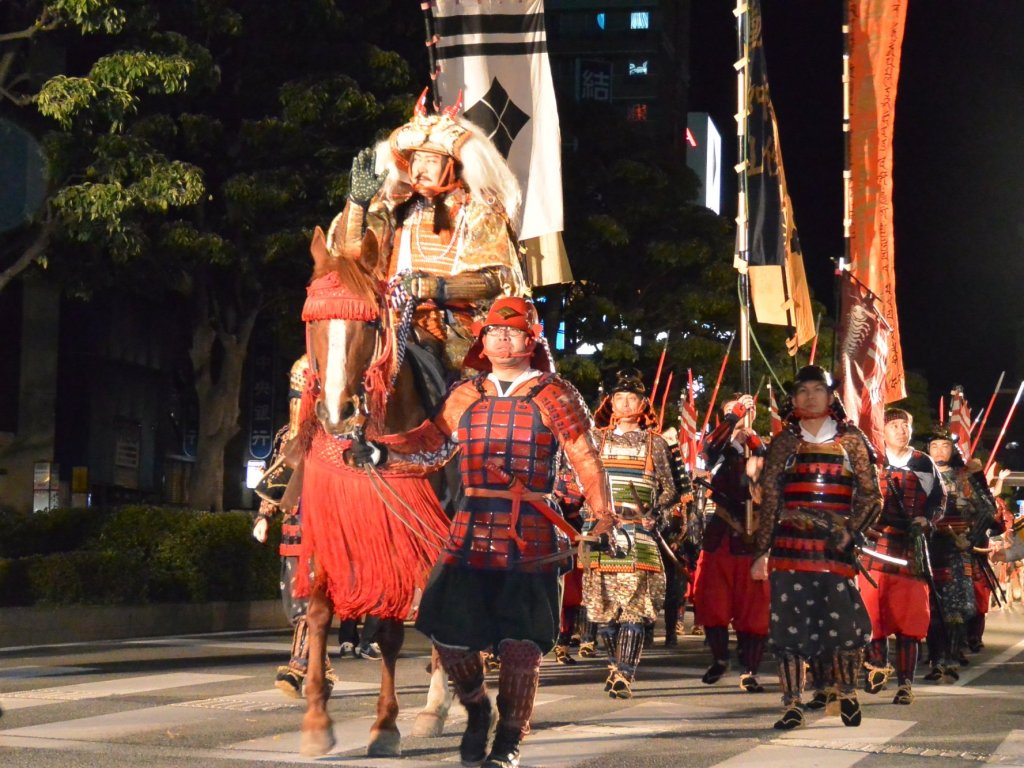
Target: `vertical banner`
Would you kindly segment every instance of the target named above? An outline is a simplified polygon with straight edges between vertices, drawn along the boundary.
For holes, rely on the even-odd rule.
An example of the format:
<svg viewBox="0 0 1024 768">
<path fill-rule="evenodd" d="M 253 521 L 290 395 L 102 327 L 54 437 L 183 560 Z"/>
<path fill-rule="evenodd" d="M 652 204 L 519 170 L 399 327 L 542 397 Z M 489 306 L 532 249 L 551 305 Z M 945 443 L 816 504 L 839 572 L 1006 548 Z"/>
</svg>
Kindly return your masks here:
<svg viewBox="0 0 1024 768">
<path fill-rule="evenodd" d="M 523 210 L 519 233 L 527 249 L 527 266 L 531 283 L 535 286 L 573 281 L 560 234 L 563 228 L 563 209 L 559 122 L 547 46 L 543 0 L 432 0 L 431 7 L 437 36 L 438 80 L 440 99 L 446 104 L 454 104 L 461 90 L 466 106 L 463 116 L 482 128 L 506 158 L 523 190 Z M 596 99 L 602 92 L 592 77 L 589 94 Z"/>
<path fill-rule="evenodd" d="M 793 330 L 793 336 L 786 341 L 790 355 L 795 355 L 798 347 L 814 337 L 815 329 L 808 288 L 792 205 L 786 184 L 777 122 L 769 90 L 759 1 L 753 0 L 749 4 L 750 25 L 750 84 L 746 99 L 748 111 L 747 139 L 748 147 L 747 186 L 749 199 L 750 267 L 751 298 L 758 322 L 786 326 Z"/>
<path fill-rule="evenodd" d="M 841 322 L 839 330 L 839 363 L 842 388 L 841 397 L 849 418 L 857 424 L 873 444 L 878 457 L 885 457 L 885 446 L 883 433 L 887 363 L 890 358 L 892 331 L 877 305 L 877 298 L 845 270 L 841 276 Z"/>
<path fill-rule="evenodd" d="M 254 339 L 250 361 L 250 386 L 249 455 L 251 459 L 269 461 L 272 454 L 275 430 L 273 418 L 274 388 L 273 341 L 271 337 L 258 336 Z"/>
<path fill-rule="evenodd" d="M 850 269 L 854 276 L 879 298 L 881 311 L 892 332 L 884 391 L 885 403 L 906 397 L 904 369 L 898 323 L 894 270 L 893 204 L 893 140 L 896 98 L 907 0 L 847 0 L 849 13 L 851 95 L 850 100 L 850 158 L 852 178 Z"/>
</svg>

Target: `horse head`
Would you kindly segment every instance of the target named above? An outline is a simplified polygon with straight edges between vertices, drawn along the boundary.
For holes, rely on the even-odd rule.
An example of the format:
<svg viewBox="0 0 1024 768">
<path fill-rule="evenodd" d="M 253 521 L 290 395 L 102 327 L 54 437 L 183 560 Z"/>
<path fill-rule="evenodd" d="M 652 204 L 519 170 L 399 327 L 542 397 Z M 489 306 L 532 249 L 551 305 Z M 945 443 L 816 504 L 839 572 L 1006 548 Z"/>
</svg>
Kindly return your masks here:
<svg viewBox="0 0 1024 768">
<path fill-rule="evenodd" d="M 383 285 L 379 276 L 380 256 L 375 237 L 368 233 L 358 258 L 332 255 L 328 250 L 324 233 L 318 226 L 310 243 L 314 269 L 302 315 L 307 327 L 307 347 L 315 397 L 315 413 L 326 432 L 338 437 L 360 437 L 369 422 L 382 423 L 390 377 L 391 349 L 387 307 L 383 297 Z"/>
</svg>

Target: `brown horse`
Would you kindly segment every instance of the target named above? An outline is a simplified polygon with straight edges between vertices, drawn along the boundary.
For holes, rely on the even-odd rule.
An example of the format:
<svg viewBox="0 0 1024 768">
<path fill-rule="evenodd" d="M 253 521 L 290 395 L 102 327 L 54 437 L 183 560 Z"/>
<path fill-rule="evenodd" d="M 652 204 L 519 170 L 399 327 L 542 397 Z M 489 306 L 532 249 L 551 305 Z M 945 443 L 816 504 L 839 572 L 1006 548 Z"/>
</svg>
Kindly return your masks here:
<svg viewBox="0 0 1024 768">
<path fill-rule="evenodd" d="M 335 745 L 331 719 L 327 712 L 323 662 L 332 614 L 351 619 L 368 613 L 383 618 L 377 638 L 383 658 L 381 688 L 367 752 L 372 756 L 401 755 L 394 673 L 412 603 L 448 533 L 448 522 L 427 479 L 426 467 L 390 462 L 385 470 L 350 466 L 352 440 L 368 439 L 386 445 L 389 434 L 407 433 L 422 423 L 426 415 L 383 295 L 378 250 L 371 234 L 357 257 L 333 256 L 328 252 L 323 231 L 317 227 L 310 247 L 315 267 L 304 309 L 311 378 L 303 397 L 303 425 L 300 437 L 306 447 L 302 494 L 304 551 L 316 566 L 307 616 L 309 632 L 309 667 L 304 681 L 308 708 L 302 723 L 301 753 L 305 755 L 324 755 Z"/>
</svg>

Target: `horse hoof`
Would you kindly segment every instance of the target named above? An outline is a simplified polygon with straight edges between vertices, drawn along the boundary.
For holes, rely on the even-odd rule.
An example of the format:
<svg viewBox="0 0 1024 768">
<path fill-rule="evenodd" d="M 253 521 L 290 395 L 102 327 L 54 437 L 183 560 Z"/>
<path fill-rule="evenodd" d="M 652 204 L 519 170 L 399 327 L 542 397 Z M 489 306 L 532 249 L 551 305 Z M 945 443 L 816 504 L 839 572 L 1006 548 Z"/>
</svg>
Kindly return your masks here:
<svg viewBox="0 0 1024 768">
<path fill-rule="evenodd" d="M 372 757 L 401 757 L 400 731 L 396 730 L 371 730 L 370 738 L 367 748 L 367 756 Z"/>
<path fill-rule="evenodd" d="M 333 728 L 329 728 L 325 730 L 307 731 L 301 731 L 300 752 L 301 755 L 314 757 L 328 754 L 334 748 L 336 741 L 333 732 Z"/>
<path fill-rule="evenodd" d="M 422 711 L 416 717 L 413 726 L 411 735 L 414 737 L 436 737 L 442 735 L 446 718 L 446 716 L 438 713 Z"/>
</svg>

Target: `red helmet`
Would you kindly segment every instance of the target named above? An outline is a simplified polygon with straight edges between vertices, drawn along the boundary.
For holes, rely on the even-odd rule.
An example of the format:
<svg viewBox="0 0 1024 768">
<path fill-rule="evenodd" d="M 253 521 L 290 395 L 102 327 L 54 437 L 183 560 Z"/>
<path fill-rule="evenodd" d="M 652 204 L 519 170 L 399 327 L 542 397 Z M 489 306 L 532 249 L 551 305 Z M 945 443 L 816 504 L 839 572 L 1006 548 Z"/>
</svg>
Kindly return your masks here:
<svg viewBox="0 0 1024 768">
<path fill-rule="evenodd" d="M 553 366 L 536 308 L 532 301 L 521 297 L 501 297 L 493 303 L 484 321 L 474 321 L 472 328 L 476 340 L 465 357 L 464 366 L 487 372 L 492 371 L 491 363 L 483 353 L 482 335 L 485 329 L 492 326 L 516 328 L 526 332 L 533 341 L 533 352 L 531 358 L 531 366 L 542 371 L 553 371 Z"/>
</svg>

